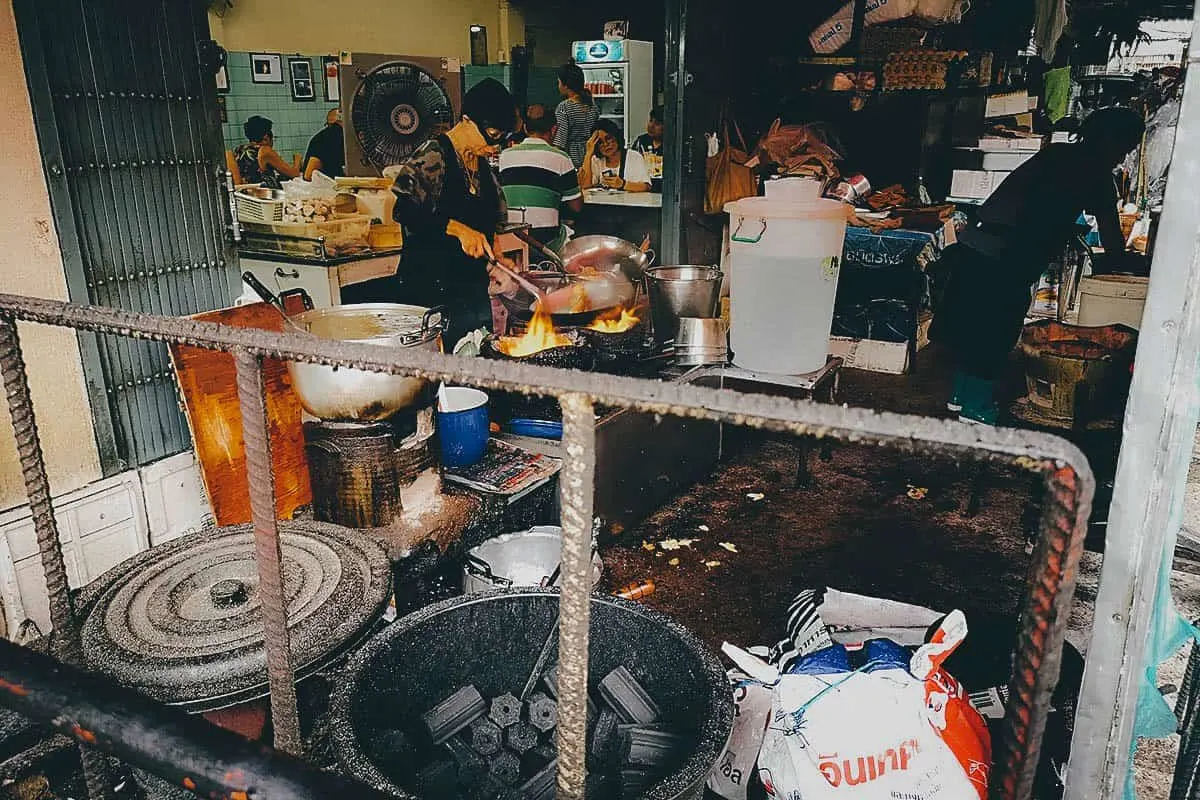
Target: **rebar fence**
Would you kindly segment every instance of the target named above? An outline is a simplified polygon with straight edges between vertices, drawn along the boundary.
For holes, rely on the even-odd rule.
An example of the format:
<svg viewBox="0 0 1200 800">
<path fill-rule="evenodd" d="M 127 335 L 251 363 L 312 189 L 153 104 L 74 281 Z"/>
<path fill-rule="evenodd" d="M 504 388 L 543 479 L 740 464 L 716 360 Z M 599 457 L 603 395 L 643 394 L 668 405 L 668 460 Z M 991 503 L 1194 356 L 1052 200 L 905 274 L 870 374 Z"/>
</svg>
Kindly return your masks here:
<svg viewBox="0 0 1200 800">
<path fill-rule="evenodd" d="M 1038 538 L 1029 568 L 1009 688 L 1011 698 L 1001 739 L 994 748 L 993 796 L 1005 800 L 1027 800 L 1031 795 L 1051 694 L 1057 682 L 1062 647 L 1094 490 L 1093 475 L 1081 452 L 1063 439 L 1043 434 L 833 406 L 682 384 L 645 380 L 321 339 L 303 334 L 235 328 L 197 321 L 0 294 L 0 364 L 49 594 L 53 628 L 52 653 L 61 662 L 82 669 L 78 622 L 72 604 L 16 325 L 18 321 L 175 343 L 235 354 L 265 634 L 265 644 L 276 749 L 285 754 L 228 750 L 234 744 L 194 720 L 181 720 L 144 699 L 135 705 L 140 724 L 119 725 L 110 705 L 102 708 L 102 690 L 80 693 L 53 688 L 57 672 L 38 679 L 27 658 L 16 658 L 9 647 L 0 647 L 0 701 L 74 736 L 84 747 L 84 764 L 93 798 L 105 796 L 100 749 L 204 794 L 233 798 L 332 797 L 330 778 L 298 762 L 301 741 L 291 663 L 262 375 L 262 359 L 281 359 L 420 377 L 488 389 L 558 398 L 563 410 L 564 466 L 560 478 L 563 535 L 561 581 L 558 753 L 558 798 L 584 798 L 593 491 L 597 404 L 968 461 L 1015 466 L 1044 480 Z M 199 770 L 185 752 L 191 741 L 212 759 L 242 759 L 236 770 Z M 92 676 L 90 685 L 99 687 L 105 680 Z"/>
</svg>

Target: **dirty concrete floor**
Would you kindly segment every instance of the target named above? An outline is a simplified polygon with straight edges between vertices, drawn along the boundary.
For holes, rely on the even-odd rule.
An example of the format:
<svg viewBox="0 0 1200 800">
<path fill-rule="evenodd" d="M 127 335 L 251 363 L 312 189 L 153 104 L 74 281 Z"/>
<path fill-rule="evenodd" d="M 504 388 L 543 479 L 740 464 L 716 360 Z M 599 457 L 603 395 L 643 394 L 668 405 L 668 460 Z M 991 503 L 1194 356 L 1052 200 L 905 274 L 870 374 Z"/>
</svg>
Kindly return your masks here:
<svg viewBox="0 0 1200 800">
<path fill-rule="evenodd" d="M 726 639 L 740 645 L 771 644 L 783 636 L 785 607 L 800 589 L 823 585 L 922 604 L 942 611 L 960 607 L 980 628 L 1009 630 L 1024 592 L 1026 533 L 1034 528 L 1033 482 L 1028 475 L 993 467 L 979 469 L 924 456 L 901 454 L 843 444 L 810 459 L 812 475 L 809 485 L 796 485 L 798 455 L 795 440 L 745 432 L 737 438 L 731 454 L 713 475 L 605 547 L 606 581 L 614 588 L 653 578 L 658 591 L 644 601 L 680 619 L 715 648 Z M 850 405 L 942 417 L 951 373 L 935 348 L 922 351 L 912 375 L 890 376 L 846 370 L 842 376 L 840 400 Z M 1139 798 L 1163 800 L 1168 796 L 1177 743 L 1169 741 L 1143 743 L 1136 763 Z M 1085 554 L 1067 640 L 1086 651 L 1102 556 L 1093 551 Z M 1200 617 L 1200 577 L 1178 572 L 1174 586 L 1183 611 L 1190 618 Z M 1098 476 L 1111 475 L 1115 450 L 1104 446 L 1087 448 Z M 1184 654 L 1164 666 L 1160 683 L 1180 683 Z M 964 514 L 972 480 L 982 481 L 979 513 Z"/>
</svg>

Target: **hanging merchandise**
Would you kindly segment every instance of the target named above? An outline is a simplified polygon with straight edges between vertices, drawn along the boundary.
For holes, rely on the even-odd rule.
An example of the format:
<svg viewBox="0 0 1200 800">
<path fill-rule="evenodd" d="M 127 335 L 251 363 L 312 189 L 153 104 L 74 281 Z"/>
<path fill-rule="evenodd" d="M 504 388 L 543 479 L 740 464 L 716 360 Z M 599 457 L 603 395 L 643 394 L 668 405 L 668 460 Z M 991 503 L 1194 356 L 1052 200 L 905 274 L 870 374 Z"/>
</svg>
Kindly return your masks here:
<svg viewBox="0 0 1200 800">
<path fill-rule="evenodd" d="M 849 42 L 852 34 L 854 13 L 854 2 L 847 2 L 834 14 L 813 30 L 809 36 L 809 43 L 815 53 L 825 55 L 837 52 Z M 867 0 L 865 10 L 864 25 L 874 25 L 899 20 L 912 15 L 918 6 L 918 0 Z"/>
<path fill-rule="evenodd" d="M 756 178 L 751 168 L 746 165 L 749 158 L 744 138 L 736 121 L 731 120 L 727 112 L 723 111 L 719 122 L 720 148 L 716 155 L 707 158 L 706 169 L 705 214 L 722 213 L 727 203 L 758 194 Z M 731 128 L 736 137 L 737 148 L 731 134 Z"/>
<path fill-rule="evenodd" d="M 917 0 L 915 12 L 915 16 L 927 22 L 931 22 L 935 24 L 957 24 L 961 22 L 962 18 L 970 9 L 970 2 L 966 0 Z"/>
</svg>

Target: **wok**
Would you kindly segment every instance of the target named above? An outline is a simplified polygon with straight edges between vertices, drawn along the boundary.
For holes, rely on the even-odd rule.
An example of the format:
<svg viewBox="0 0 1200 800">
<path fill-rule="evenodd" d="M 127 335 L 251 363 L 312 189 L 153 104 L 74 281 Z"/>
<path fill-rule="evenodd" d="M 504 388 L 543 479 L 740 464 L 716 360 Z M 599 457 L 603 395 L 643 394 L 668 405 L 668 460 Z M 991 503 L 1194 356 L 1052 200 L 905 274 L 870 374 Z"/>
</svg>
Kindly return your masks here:
<svg viewBox="0 0 1200 800">
<path fill-rule="evenodd" d="M 643 251 L 636 245 L 619 237 L 603 235 L 587 235 L 570 240 L 562 248 L 560 256 L 565 272 L 577 274 L 591 271 L 603 273 L 621 272 L 633 285 L 641 281 L 645 270 L 653 261 L 655 253 L 651 250 Z"/>
<path fill-rule="evenodd" d="M 524 276 L 544 291 L 551 294 L 549 305 L 551 320 L 556 327 L 580 327 L 588 325 L 602 315 L 622 306 L 631 307 L 636 296 L 636 287 L 621 276 L 606 275 L 587 277 L 548 270 L 525 272 Z M 527 322 L 532 318 L 534 298 L 529 292 L 523 290 L 510 297 L 502 295 L 498 298 L 514 319 L 521 322 Z M 559 294 L 555 296 L 554 292 L 589 281 L 593 282 L 594 290 L 589 292 L 589 298 L 596 301 L 596 307 L 585 311 L 573 312 L 565 309 L 573 298 L 568 295 Z"/>
</svg>

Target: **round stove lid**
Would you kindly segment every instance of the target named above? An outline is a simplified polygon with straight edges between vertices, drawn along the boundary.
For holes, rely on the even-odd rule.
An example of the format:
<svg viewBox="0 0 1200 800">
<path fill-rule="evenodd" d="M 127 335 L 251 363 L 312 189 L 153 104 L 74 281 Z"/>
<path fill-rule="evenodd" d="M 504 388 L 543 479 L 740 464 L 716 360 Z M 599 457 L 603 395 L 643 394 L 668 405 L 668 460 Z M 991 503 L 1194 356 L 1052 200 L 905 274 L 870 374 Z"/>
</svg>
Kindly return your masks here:
<svg viewBox="0 0 1200 800">
<path fill-rule="evenodd" d="M 197 711 L 220 709 L 268 693 L 261 608 L 251 525 L 242 525 L 191 535 L 151 549 L 105 573 L 80 596 L 80 609 L 86 616 L 81 635 L 89 663 L 94 668 L 161 701 Z M 321 668 L 361 640 L 385 609 L 390 592 L 390 561 L 379 542 L 339 526 L 313 522 L 279 522 L 293 666 L 298 680 Z"/>
</svg>

